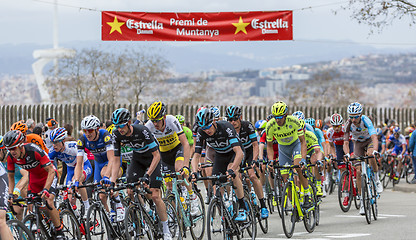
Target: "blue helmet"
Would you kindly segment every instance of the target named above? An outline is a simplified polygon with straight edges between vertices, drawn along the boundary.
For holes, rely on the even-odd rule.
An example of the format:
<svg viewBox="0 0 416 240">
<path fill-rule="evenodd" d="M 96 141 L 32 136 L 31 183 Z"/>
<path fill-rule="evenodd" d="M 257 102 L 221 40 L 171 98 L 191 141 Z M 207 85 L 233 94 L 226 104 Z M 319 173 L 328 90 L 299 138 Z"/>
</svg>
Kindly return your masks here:
<svg viewBox="0 0 416 240">
<path fill-rule="evenodd" d="M 378 135 L 382 135 L 382 129 L 380 128 L 376 128 L 376 134 Z"/>
<path fill-rule="evenodd" d="M 3 136 L 0 135 L 0 149 L 6 148 L 5 147 L 3 143 Z"/>
<path fill-rule="evenodd" d="M 362 105 L 360 103 L 356 102 L 354 102 L 349 105 L 347 110 L 348 114 L 361 114 L 362 112 Z"/>
<path fill-rule="evenodd" d="M 263 124 L 267 121 L 263 120 L 258 120 L 255 124 L 255 129 L 258 130 L 262 130 L 263 128 L 263 126 L 262 128 Z"/>
<path fill-rule="evenodd" d="M 226 117 L 229 118 L 237 118 L 241 116 L 242 115 L 242 111 L 240 107 L 233 105 L 229 106 L 226 110 Z"/>
<path fill-rule="evenodd" d="M 215 120 L 216 118 L 217 120 L 220 116 L 220 109 L 217 107 L 211 107 L 211 111 L 213 112 Z"/>
<path fill-rule="evenodd" d="M 67 136 L 67 132 L 65 128 L 61 127 L 53 130 L 52 131 L 49 136 L 51 142 L 60 142 L 64 140 Z"/>
<path fill-rule="evenodd" d="M 392 131 L 394 135 L 395 134 L 397 133 L 398 135 L 401 131 L 401 129 L 397 126 L 395 127 L 394 127 Z"/>
<path fill-rule="evenodd" d="M 208 126 L 213 123 L 214 119 L 214 113 L 209 109 L 206 108 L 199 111 L 196 116 L 196 124 L 197 122 L 198 126 L 203 127 Z"/>
<path fill-rule="evenodd" d="M 305 117 L 303 112 L 301 111 L 297 111 L 293 113 L 292 116 L 294 116 L 298 118 L 299 119 L 305 120 Z"/>
<path fill-rule="evenodd" d="M 305 122 L 313 127 L 315 127 L 315 119 L 313 118 L 307 118 L 305 121 Z"/>
<path fill-rule="evenodd" d="M 115 110 L 112 115 L 111 119 L 112 123 L 116 125 L 126 123 L 131 119 L 131 115 L 129 111 L 130 110 L 128 110 L 124 108 L 120 108 L 116 110 Z"/>
</svg>

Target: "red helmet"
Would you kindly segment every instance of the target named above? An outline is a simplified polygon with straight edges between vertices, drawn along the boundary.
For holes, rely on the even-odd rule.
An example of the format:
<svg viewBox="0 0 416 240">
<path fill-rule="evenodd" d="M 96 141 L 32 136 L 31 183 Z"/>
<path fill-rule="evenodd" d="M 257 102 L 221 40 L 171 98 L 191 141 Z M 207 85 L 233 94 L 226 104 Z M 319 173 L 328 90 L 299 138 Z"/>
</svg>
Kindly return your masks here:
<svg viewBox="0 0 416 240">
<path fill-rule="evenodd" d="M 341 115 L 337 113 L 336 113 L 332 115 L 330 119 L 330 121 L 331 125 L 336 125 L 334 126 L 342 125 L 343 123 L 343 119 Z"/>
</svg>

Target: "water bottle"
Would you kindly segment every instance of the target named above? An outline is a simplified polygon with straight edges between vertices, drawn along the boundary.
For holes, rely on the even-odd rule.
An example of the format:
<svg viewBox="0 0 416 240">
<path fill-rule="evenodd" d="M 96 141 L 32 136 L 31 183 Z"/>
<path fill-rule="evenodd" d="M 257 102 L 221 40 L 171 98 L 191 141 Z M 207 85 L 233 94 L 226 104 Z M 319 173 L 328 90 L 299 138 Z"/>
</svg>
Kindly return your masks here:
<svg viewBox="0 0 416 240">
<path fill-rule="evenodd" d="M 225 206 L 228 211 L 232 216 L 233 213 L 233 205 L 231 201 L 230 200 L 226 200 L 224 203 Z"/>
<path fill-rule="evenodd" d="M 256 195 L 253 189 L 252 192 L 251 192 L 253 204 L 256 206 L 257 204 L 257 200 Z"/>
<path fill-rule="evenodd" d="M 112 209 L 111 208 L 110 214 L 110 218 L 112 223 L 113 223 L 117 222 L 115 221 L 116 217 L 116 212 Z"/>
<path fill-rule="evenodd" d="M 184 197 L 180 196 L 180 199 L 184 209 L 186 210 L 187 209 L 187 205 Z"/>
<path fill-rule="evenodd" d="M 80 214 L 79 210 L 78 210 L 76 205 L 72 205 L 72 208 L 76 217 L 79 218 L 80 216 Z"/>
<path fill-rule="evenodd" d="M 153 216 L 153 212 L 148 203 L 146 202 L 144 206 L 144 209 L 147 213 L 148 211 L 148 214 L 152 217 L 153 217 L 154 220 L 156 218 Z"/>
</svg>

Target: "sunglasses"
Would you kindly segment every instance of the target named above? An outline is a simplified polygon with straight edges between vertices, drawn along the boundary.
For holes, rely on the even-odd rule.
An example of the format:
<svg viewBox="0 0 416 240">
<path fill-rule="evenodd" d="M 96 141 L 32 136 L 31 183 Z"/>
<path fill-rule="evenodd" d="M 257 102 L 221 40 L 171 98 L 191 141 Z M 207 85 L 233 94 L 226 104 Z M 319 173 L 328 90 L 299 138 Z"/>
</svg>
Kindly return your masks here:
<svg viewBox="0 0 416 240">
<path fill-rule="evenodd" d="M 150 120 L 154 123 L 156 123 L 162 120 L 163 118 L 163 117 L 159 119 L 152 119 Z"/>
<path fill-rule="evenodd" d="M 275 119 L 283 119 L 284 117 L 284 115 L 280 116 L 274 116 Z"/>
<path fill-rule="evenodd" d="M 210 128 L 211 128 L 212 124 L 210 124 L 210 125 L 202 127 L 201 128 L 202 130 L 206 130 Z"/>
<path fill-rule="evenodd" d="M 349 116 L 350 119 L 356 119 L 360 117 L 360 115 L 356 115 L 358 116 Z"/>
<path fill-rule="evenodd" d="M 56 144 L 63 142 L 62 141 L 62 140 L 60 141 L 54 141 L 51 143 Z"/>
<path fill-rule="evenodd" d="M 92 133 L 97 129 L 83 129 L 83 132 L 86 133 Z"/>
<path fill-rule="evenodd" d="M 240 118 L 239 117 L 235 117 L 233 118 L 229 118 L 227 119 L 229 122 L 236 121 Z"/>
<path fill-rule="evenodd" d="M 6 147 L 7 150 L 12 151 L 16 150 L 17 148 L 21 146 L 21 144 L 18 144 L 18 145 L 11 147 Z"/>
<path fill-rule="evenodd" d="M 125 127 L 127 123 L 123 123 L 125 124 L 120 124 L 113 126 L 116 128 L 114 129 L 124 128 Z"/>
</svg>

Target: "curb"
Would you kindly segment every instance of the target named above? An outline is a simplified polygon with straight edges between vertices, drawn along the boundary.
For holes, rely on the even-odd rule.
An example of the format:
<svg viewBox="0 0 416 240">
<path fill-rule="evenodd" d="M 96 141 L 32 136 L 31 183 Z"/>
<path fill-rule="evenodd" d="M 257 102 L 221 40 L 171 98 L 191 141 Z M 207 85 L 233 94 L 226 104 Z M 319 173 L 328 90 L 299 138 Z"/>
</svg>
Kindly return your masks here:
<svg viewBox="0 0 416 240">
<path fill-rule="evenodd" d="M 394 186 L 393 191 L 398 191 L 412 193 L 416 193 L 416 184 L 407 184 L 406 182 L 407 186 L 403 184 L 404 185 L 398 185 Z"/>
</svg>

